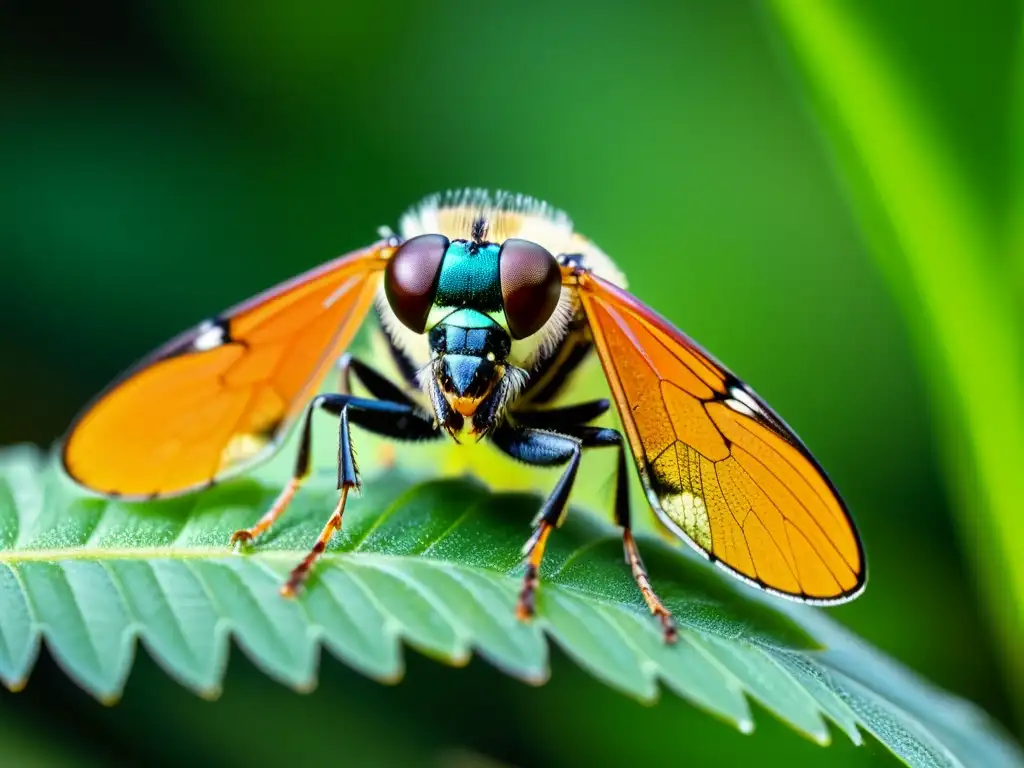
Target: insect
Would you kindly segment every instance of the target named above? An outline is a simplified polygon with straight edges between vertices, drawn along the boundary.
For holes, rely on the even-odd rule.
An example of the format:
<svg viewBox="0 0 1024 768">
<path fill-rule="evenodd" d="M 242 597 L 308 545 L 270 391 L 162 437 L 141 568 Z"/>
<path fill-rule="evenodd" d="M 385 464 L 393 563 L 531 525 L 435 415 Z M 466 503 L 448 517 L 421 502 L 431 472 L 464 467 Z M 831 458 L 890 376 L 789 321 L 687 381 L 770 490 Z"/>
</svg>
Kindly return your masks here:
<svg viewBox="0 0 1024 768">
<path fill-rule="evenodd" d="M 201 489 L 250 468 L 273 453 L 297 424 L 299 439 L 293 477 L 260 520 L 231 537 L 233 544 L 253 542 L 279 519 L 311 470 L 311 416 L 318 408 L 339 417 L 339 500 L 311 549 L 280 588 L 284 596 L 295 596 L 342 521 L 349 493 L 361 483 L 353 457 L 351 424 L 398 441 L 449 439 L 470 444 L 485 439 L 522 463 L 563 469 L 523 549 L 525 572 L 515 612 L 522 620 L 534 616 L 541 564 L 549 534 L 561 523 L 584 451 L 603 449 L 617 454 L 614 519 L 621 528 L 626 561 L 651 613 L 659 619 L 667 642 L 677 638 L 672 615 L 653 590 L 631 530 L 627 456 L 633 460 L 653 511 L 667 528 L 717 565 L 755 587 L 801 601 L 825 604 L 847 601 L 861 592 L 867 578 L 862 547 L 852 519 L 825 473 L 794 433 L 754 392 L 688 337 L 625 290 L 625 277 L 593 242 L 578 234 L 565 214 L 527 196 L 470 190 L 429 197 L 402 216 L 398 236 L 384 230 L 380 241 L 307 272 L 198 325 L 145 358 L 107 388 L 74 422 L 61 449 L 64 469 L 78 484 L 106 496 L 137 500 L 169 497 Z M 593 353 L 600 359 L 624 432 L 590 424 L 611 407 L 606 399 L 555 407 L 552 403 L 580 364 Z M 402 380 L 390 381 L 369 363 L 343 353 L 373 307 Z M 319 387 L 340 357 L 341 391 L 321 394 Z M 352 394 L 352 378 L 360 381 L 370 397 Z"/>
</svg>

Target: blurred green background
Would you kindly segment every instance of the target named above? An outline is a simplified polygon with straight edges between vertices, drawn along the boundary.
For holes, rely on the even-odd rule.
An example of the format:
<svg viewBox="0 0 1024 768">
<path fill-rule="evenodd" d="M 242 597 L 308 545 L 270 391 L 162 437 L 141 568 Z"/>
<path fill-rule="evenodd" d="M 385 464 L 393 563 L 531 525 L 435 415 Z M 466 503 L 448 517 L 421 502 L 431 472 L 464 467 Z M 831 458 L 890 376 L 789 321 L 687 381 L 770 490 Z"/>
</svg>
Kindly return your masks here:
<svg viewBox="0 0 1024 768">
<path fill-rule="evenodd" d="M 956 449 L 975 421 L 961 419 L 943 378 L 950 339 L 935 323 L 920 276 L 961 280 L 960 252 L 927 251 L 918 263 L 893 255 L 911 230 L 949 231 L 959 220 L 929 218 L 942 191 L 924 184 L 895 199 L 862 151 L 909 125 L 859 85 L 840 59 L 854 29 L 879 67 L 897 72 L 931 127 L 956 170 L 954 186 L 988 234 L 1009 221 L 1007 240 L 984 239 L 973 264 L 1009 293 L 1007 339 L 1024 339 L 1024 17 L 1019 1 L 928 7 L 909 1 L 845 4 L 850 25 L 831 42 L 788 4 L 592 1 L 498 3 L 148 2 L 25 0 L 0 7 L 0 394 L 0 443 L 51 443 L 88 398 L 126 365 L 179 330 L 282 279 L 367 242 L 419 197 L 448 187 L 481 186 L 531 193 L 561 207 L 626 270 L 634 292 L 710 349 L 766 398 L 807 442 L 845 496 L 864 535 L 871 576 L 863 598 L 829 612 L 875 645 L 944 687 L 978 703 L 1020 735 L 1022 686 L 1012 658 L 1021 608 L 999 582 L 1024 554 L 1024 538 L 979 557 L 990 529 L 959 516 L 965 498 L 996 498 L 974 463 L 983 452 Z M 453 671 L 409 653 L 407 678 L 396 688 L 380 687 L 325 657 L 320 689 L 303 697 L 268 681 L 235 651 L 221 702 L 205 703 L 176 686 L 141 651 L 122 704 L 107 710 L 79 691 L 44 657 L 24 693 L 0 695 L 0 749 L 18 764 L 211 761 L 223 765 L 282 765 L 322 759 L 348 764 L 557 765 L 642 761 L 648 764 L 871 764 L 888 759 L 876 744 L 854 749 L 842 736 L 825 752 L 759 712 L 755 736 L 743 736 L 670 696 L 655 708 L 641 707 L 602 687 L 556 653 L 552 683 L 537 690 L 506 679 L 480 661 Z M 1004 376 L 973 396 L 1017 402 L 1024 391 Z M 842 127 L 864 109 L 877 134 Z M 809 40 L 846 81 L 815 67 Z M 895 153 L 896 181 L 920 181 Z M 966 506 L 981 521 L 999 504 Z M 1002 452 L 1004 464 L 1024 468 L 1024 455 Z M 971 307 L 950 306 L 950 315 L 973 317 Z M 1024 424 L 995 425 L 1020 435 Z"/>
</svg>

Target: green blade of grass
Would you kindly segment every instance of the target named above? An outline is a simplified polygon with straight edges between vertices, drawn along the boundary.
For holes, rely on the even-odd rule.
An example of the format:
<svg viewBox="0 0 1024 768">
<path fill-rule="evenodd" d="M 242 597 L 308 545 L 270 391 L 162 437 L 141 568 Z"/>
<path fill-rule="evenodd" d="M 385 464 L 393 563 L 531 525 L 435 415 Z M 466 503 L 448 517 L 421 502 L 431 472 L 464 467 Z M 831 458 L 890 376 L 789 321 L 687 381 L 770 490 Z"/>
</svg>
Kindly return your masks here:
<svg viewBox="0 0 1024 768">
<path fill-rule="evenodd" d="M 792 56 L 877 259 L 901 302 L 929 378 L 936 422 L 945 441 L 944 459 L 964 538 L 988 597 L 990 611 L 1002 639 L 1006 663 L 1015 680 L 1024 680 L 1024 661 L 1019 653 L 1019 638 L 1024 636 L 1024 561 L 1014 554 L 1024 534 L 1024 409 L 1020 396 L 1024 389 L 1018 292 L 1003 252 L 1006 240 L 965 176 L 966 159 L 956 153 L 922 96 L 851 4 L 773 0 L 770 14 Z"/>
<path fill-rule="evenodd" d="M 1022 11 L 1015 61 L 1016 70 L 1011 98 L 1013 102 L 1013 111 L 1011 115 L 1011 133 L 1016 139 L 1012 147 L 1014 168 L 1011 209 L 1007 230 L 1007 253 L 1011 256 L 1015 270 L 1015 281 L 1020 303 L 1024 306 L 1024 11 Z"/>
</svg>

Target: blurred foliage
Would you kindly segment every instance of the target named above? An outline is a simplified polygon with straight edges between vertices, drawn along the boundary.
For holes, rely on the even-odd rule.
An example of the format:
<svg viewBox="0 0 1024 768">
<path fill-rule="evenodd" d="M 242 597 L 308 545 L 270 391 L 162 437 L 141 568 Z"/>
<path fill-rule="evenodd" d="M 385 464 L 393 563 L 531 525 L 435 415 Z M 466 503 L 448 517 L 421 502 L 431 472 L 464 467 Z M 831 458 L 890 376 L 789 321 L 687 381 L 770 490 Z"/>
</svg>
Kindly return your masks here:
<svg viewBox="0 0 1024 768">
<path fill-rule="evenodd" d="M 1015 194 L 1014 159 L 1024 135 L 1015 132 L 1013 88 L 1018 77 L 1013 65 L 1020 27 L 1020 14 L 1001 18 L 996 8 L 969 18 L 1003 41 L 970 62 L 957 62 L 958 71 L 995 88 L 976 106 L 969 119 L 945 115 L 959 82 L 937 94 L 913 77 L 921 61 L 909 62 L 890 52 L 893 43 L 870 22 L 877 13 L 871 7 L 847 2 L 816 6 L 779 0 L 774 5 L 781 29 L 792 48 L 863 221 L 864 230 L 902 303 L 930 382 L 935 420 L 941 429 L 950 490 L 956 497 L 962 532 L 987 593 L 991 616 L 1001 632 L 1005 660 L 1014 684 L 1024 694 L 1024 666 L 1019 653 L 1024 631 L 1024 560 L 1018 555 L 1024 527 L 1019 503 L 1024 496 L 1024 410 L 1020 396 L 994 396 L 996 392 L 1024 393 L 1024 331 L 1020 287 L 1010 280 L 1019 257 L 1012 252 Z M 939 21 L 960 24 L 961 13 L 945 20 L 940 10 Z"/>
<path fill-rule="evenodd" d="M 964 498 L 948 488 L 948 422 L 935 420 L 944 390 L 934 376 L 940 341 L 922 330 L 930 320 L 906 279 L 884 280 L 867 245 L 876 242 L 854 217 L 775 34 L 755 3 L 606 2 L 393 4 L 91 2 L 21 0 L 4 6 L 0 20 L 0 292 L 3 417 L 0 442 L 52 442 L 87 398 L 134 358 L 204 316 L 369 239 L 422 195 L 451 186 L 503 187 L 539 196 L 562 208 L 627 270 L 633 290 L 720 357 L 765 397 L 803 437 L 841 490 L 863 531 L 871 575 L 865 595 L 830 614 L 921 673 L 1009 722 L 1014 687 L 993 663 L 993 641 L 953 514 Z M 200 755 L 224 763 L 293 764 L 295 755 L 439 764 L 441 750 L 462 746 L 515 764 L 587 761 L 802 764 L 823 754 L 761 715 L 756 737 L 741 736 L 668 698 L 652 710 L 622 701 L 555 657 L 551 684 L 527 689 L 475 663 L 459 673 L 415 660 L 403 685 L 385 689 L 326 661 L 321 691 L 303 699 L 235 664 L 217 705 L 192 700 L 140 659 L 122 706 L 106 712 L 67 685 L 46 659 L 25 692 L 0 697 L 5 722 L 18 723 L 25 763 L 60 750 L 50 735 L 59 728 L 77 759 L 171 762 Z M 975 165 L 956 183 L 987 212 L 1008 198 L 1007 135 L 1000 105 L 1021 82 L 1021 4 L 988 2 L 971 14 L 958 5 L 930 4 L 925 24 L 918 3 L 873 1 L 861 12 L 865 28 L 935 106 L 931 119 Z M 871 765 L 880 751 L 840 745 L 826 753 L 834 764 Z M 989 280 L 1018 281 L 1024 273 L 991 256 Z M 956 280 L 958 267 L 944 248 L 928 264 Z M 1020 398 L 996 379 L 991 385 L 992 401 Z"/>
</svg>

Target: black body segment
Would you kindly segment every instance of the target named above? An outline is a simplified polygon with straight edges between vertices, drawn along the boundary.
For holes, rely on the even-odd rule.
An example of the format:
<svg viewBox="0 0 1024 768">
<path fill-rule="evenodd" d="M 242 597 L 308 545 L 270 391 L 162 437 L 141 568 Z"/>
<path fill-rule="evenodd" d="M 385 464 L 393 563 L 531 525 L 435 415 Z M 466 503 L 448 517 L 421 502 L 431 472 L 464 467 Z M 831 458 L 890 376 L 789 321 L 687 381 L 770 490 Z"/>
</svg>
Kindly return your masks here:
<svg viewBox="0 0 1024 768">
<path fill-rule="evenodd" d="M 451 311 L 427 333 L 431 354 L 430 370 L 432 377 L 425 382 L 438 422 L 458 441 L 464 432 L 479 440 L 499 425 L 504 415 L 503 411 L 526 374 L 508 363 L 507 359 L 511 349 L 511 340 L 507 331 L 488 315 L 475 308 L 465 307 Z"/>
<path fill-rule="evenodd" d="M 482 313 L 471 309 L 454 313 L 431 329 L 428 339 L 432 352 L 441 355 L 451 354 L 472 355 L 484 358 L 491 356 L 495 359 L 504 360 L 511 351 L 511 341 L 506 333 L 499 325 Z"/>
<path fill-rule="evenodd" d="M 477 400 L 483 398 L 495 383 L 498 364 L 502 365 L 510 352 L 511 344 L 508 335 L 503 329 L 483 314 L 470 310 L 464 310 L 439 323 L 430 332 L 428 336 L 432 350 L 439 358 L 437 373 L 441 387 L 456 397 Z"/>
</svg>

